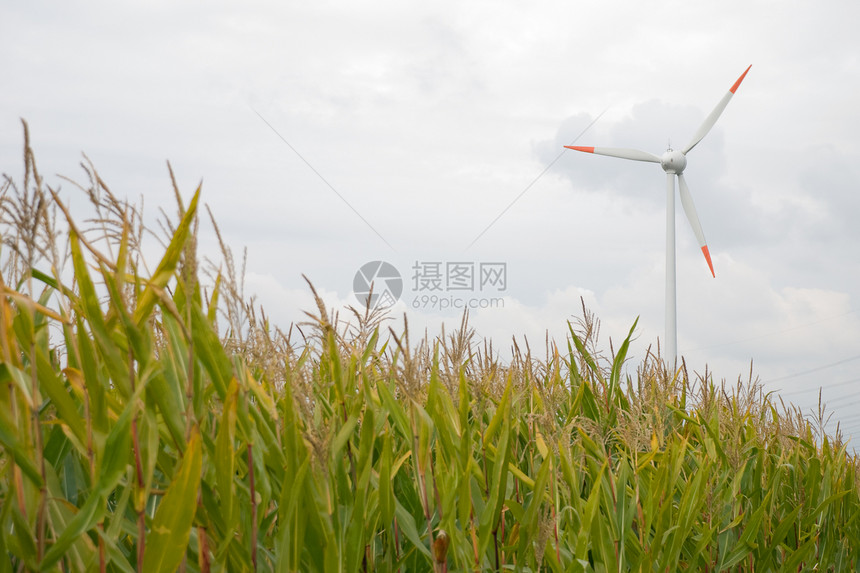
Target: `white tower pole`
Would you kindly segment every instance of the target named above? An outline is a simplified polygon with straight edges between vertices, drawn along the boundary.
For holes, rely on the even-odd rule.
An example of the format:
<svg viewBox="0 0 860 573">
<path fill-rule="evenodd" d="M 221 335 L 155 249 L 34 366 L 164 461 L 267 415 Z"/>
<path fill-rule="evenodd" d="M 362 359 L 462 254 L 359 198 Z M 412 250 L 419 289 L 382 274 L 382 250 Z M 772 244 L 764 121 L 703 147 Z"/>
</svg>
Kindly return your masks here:
<svg viewBox="0 0 860 573">
<path fill-rule="evenodd" d="M 676 296 L 675 234 L 675 192 L 674 185 L 675 171 L 667 172 L 666 237 L 666 263 L 665 292 L 665 358 L 667 366 L 673 370 L 676 366 L 677 351 Z"/>
</svg>

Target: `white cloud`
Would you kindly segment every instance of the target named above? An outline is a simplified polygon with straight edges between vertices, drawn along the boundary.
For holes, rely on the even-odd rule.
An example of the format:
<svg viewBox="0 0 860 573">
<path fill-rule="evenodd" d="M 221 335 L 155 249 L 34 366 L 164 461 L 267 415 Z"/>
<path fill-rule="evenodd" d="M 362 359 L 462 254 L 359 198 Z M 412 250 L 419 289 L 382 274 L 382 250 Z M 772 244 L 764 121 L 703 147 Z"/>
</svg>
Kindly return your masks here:
<svg viewBox="0 0 860 573">
<path fill-rule="evenodd" d="M 687 176 L 713 255 L 718 279 L 710 279 L 680 208 L 678 218 L 679 340 L 682 349 L 706 347 L 691 360 L 710 363 L 730 380 L 754 357 L 763 377 L 792 374 L 839 361 L 860 345 L 856 321 L 860 275 L 856 218 L 860 159 L 856 33 L 860 5 L 846 1 L 776 10 L 770 1 L 618 6 L 613 3 L 411 3 L 375 1 L 358 5 L 330 0 L 311 4 L 151 3 L 133 6 L 104 2 L 56 6 L 39 1 L 9 5 L 0 24 L 0 66 L 11 87 L 0 94 L 0 149 L 5 173 L 20 173 L 20 117 L 26 117 L 43 174 L 79 176 L 80 151 L 86 151 L 116 193 L 132 197 L 145 196 L 148 213 L 174 204 L 163 160 L 170 158 L 186 196 L 204 179 L 203 194 L 231 247 L 249 246 L 249 281 L 279 321 L 292 321 L 310 301 L 301 274 L 307 274 L 335 305 L 347 303 L 353 272 L 367 260 L 389 259 L 406 274 L 415 260 L 499 260 L 507 262 L 511 280 L 504 310 L 476 311 L 474 323 L 505 342 L 519 332 L 542 340 L 544 330 L 564 333 L 566 320 L 579 309 L 578 293 L 585 293 L 614 340 L 641 314 L 641 345 L 662 336 L 665 178 L 656 166 L 568 153 L 467 251 L 466 247 L 600 111 L 610 109 L 579 143 L 638 147 L 658 154 L 668 142 L 681 146 L 747 64 L 754 67 L 713 131 L 691 154 Z M 261 112 L 319 173 L 395 247 L 393 251 L 254 114 Z M 833 368 L 785 381 L 848 380 Z M 200 246 L 215 252 L 210 229 Z"/>
</svg>

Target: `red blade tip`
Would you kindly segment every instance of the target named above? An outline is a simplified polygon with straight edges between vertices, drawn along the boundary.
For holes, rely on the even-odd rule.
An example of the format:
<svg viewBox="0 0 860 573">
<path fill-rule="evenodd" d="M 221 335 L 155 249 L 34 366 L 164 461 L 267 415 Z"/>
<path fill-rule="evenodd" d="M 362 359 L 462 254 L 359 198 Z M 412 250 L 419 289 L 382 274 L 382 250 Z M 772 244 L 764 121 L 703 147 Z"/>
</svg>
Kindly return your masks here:
<svg viewBox="0 0 860 573">
<path fill-rule="evenodd" d="M 750 68 L 751 68 L 751 64 L 743 73 L 734 84 L 730 90 L 731 93 L 734 94 L 747 74 Z"/>
<path fill-rule="evenodd" d="M 715 275 L 713 266 L 709 251 L 707 245 L 701 247 L 701 248 L 713 277 L 715 278 Z"/>
<path fill-rule="evenodd" d="M 594 153 L 594 147 L 571 146 L 564 146 L 565 148 L 572 149 L 578 151 L 590 153 Z"/>
</svg>

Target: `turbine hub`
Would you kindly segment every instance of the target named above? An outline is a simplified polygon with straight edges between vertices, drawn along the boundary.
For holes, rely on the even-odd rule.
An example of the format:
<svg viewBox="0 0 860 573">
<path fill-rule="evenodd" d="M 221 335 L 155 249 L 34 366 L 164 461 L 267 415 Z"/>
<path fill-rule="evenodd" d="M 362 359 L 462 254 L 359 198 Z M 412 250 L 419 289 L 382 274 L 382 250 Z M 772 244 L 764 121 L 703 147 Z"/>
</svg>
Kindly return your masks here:
<svg viewBox="0 0 860 573">
<path fill-rule="evenodd" d="M 666 173 L 679 174 L 683 172 L 687 164 L 686 156 L 680 151 L 676 151 L 670 148 L 661 156 L 661 167 Z"/>
</svg>

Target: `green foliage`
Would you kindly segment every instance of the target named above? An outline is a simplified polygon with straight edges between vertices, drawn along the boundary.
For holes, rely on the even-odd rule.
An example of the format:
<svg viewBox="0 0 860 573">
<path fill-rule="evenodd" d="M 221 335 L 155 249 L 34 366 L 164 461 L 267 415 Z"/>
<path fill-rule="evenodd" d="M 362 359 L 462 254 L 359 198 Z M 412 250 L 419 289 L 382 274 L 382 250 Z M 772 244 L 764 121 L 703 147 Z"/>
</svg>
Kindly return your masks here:
<svg viewBox="0 0 860 573">
<path fill-rule="evenodd" d="M 114 232 L 99 251 L 69 218 L 71 282 L 37 269 L 33 257 L 17 267 L 4 266 L 0 320 L 0 570 L 197 571 L 590 571 L 853 570 L 860 562 L 860 504 L 857 463 L 840 439 L 818 434 L 791 409 L 781 412 L 753 386 L 717 387 L 707 378 L 691 383 L 684 369 L 668 373 L 657 358 L 648 357 L 633 375 L 626 375 L 625 359 L 633 329 L 612 357 L 594 351 L 594 319 L 587 314 L 571 332 L 566 356 L 553 345 L 541 361 L 515 347 L 511 364 L 499 364 L 491 352 L 474 349 L 466 322 L 456 334 L 410 347 L 407 337 L 381 331 L 379 315 L 357 312 L 353 326 L 339 331 L 323 306 L 299 343 L 268 326 L 241 297 L 228 250 L 226 274 L 217 274 L 214 293 L 206 294 L 194 251 L 199 188 L 181 214 L 154 274 L 147 279 L 136 259 L 134 213 L 115 209 Z M 216 304 L 222 305 L 228 326 L 219 330 Z M 15 199 L 7 185 L 3 201 Z"/>
</svg>

